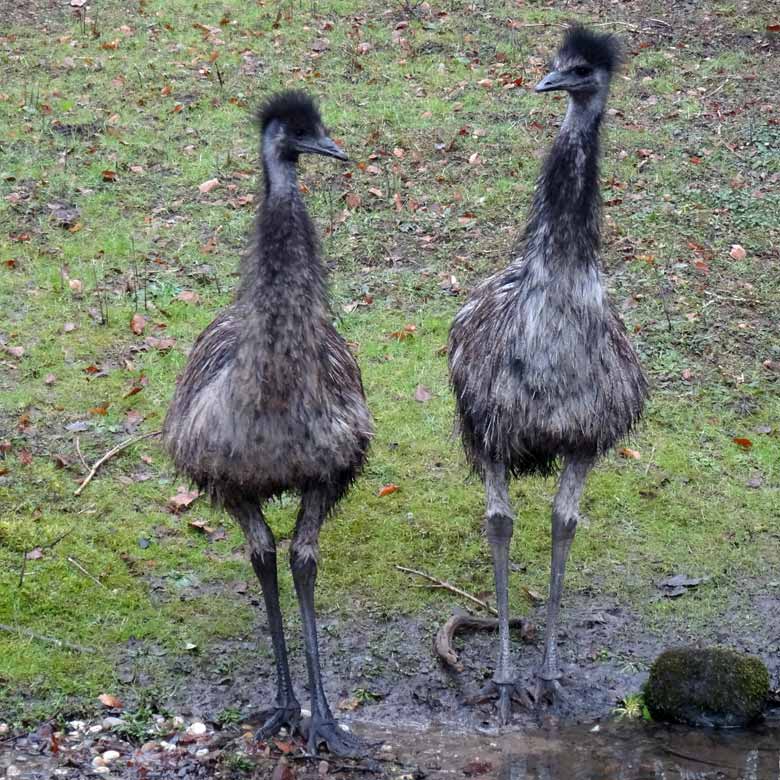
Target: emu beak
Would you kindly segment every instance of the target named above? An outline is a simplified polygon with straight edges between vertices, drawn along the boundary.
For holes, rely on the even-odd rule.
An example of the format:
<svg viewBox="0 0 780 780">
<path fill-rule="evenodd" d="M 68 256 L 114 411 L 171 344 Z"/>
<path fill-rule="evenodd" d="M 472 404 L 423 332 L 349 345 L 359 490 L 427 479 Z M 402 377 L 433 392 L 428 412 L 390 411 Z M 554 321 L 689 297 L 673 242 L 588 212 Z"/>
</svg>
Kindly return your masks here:
<svg viewBox="0 0 780 780">
<path fill-rule="evenodd" d="M 309 153 L 313 153 L 331 157 L 344 161 L 349 159 L 346 153 L 327 135 L 322 135 L 315 139 L 306 139 L 300 142 L 299 147 L 299 151 Z"/>
<path fill-rule="evenodd" d="M 568 86 L 566 75 L 556 70 L 554 70 L 535 86 L 535 92 L 539 93 L 564 89 Z"/>
</svg>

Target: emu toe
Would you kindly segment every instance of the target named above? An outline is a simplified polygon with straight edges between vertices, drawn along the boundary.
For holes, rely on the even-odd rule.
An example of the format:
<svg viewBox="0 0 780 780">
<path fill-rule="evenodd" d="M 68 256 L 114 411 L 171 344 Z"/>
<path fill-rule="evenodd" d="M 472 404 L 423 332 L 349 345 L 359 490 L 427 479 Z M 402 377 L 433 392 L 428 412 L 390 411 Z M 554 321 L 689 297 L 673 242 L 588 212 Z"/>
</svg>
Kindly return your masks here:
<svg viewBox="0 0 780 780">
<path fill-rule="evenodd" d="M 563 696 L 563 689 L 558 677 L 550 678 L 545 677 L 540 673 L 537 678 L 534 695 L 535 707 L 539 712 L 546 704 L 554 708 L 560 701 Z"/>
<path fill-rule="evenodd" d="M 299 728 L 301 716 L 300 711 L 300 706 L 296 703 L 281 707 L 276 707 L 265 710 L 258 714 L 258 719 L 263 723 L 255 734 L 256 741 L 265 741 L 279 733 L 282 728 L 286 728 L 289 734 L 294 734 Z"/>
<path fill-rule="evenodd" d="M 336 720 L 331 718 L 323 718 L 313 714 L 313 717 L 303 724 L 307 739 L 307 752 L 311 755 L 316 755 L 320 746 L 324 744 L 328 751 L 335 756 L 353 758 L 365 758 L 372 745 L 361 740 L 349 732 L 342 729 Z"/>
<path fill-rule="evenodd" d="M 534 703 L 528 691 L 517 681 L 501 683 L 491 680 L 473 696 L 468 699 L 469 704 L 479 704 L 490 701 L 496 701 L 499 725 L 504 726 L 510 723 L 512 715 L 513 702 L 525 709 L 532 710 Z"/>
</svg>

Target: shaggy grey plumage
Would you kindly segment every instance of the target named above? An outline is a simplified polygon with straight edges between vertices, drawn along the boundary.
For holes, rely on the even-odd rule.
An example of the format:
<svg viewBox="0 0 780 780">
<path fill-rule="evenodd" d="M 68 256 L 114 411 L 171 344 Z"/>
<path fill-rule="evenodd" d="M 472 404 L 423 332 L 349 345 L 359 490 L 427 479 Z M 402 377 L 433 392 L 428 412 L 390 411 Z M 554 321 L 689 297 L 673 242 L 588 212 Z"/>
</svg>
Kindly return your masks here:
<svg viewBox="0 0 780 780">
<path fill-rule="evenodd" d="M 265 195 L 257 217 L 254 240 L 242 264 L 241 282 L 235 302 L 221 313 L 197 338 L 177 387 L 164 426 L 164 442 L 177 467 L 237 519 L 249 542 L 252 563 L 262 586 L 276 658 L 278 681 L 277 706 L 269 712 L 258 737 L 267 738 L 283 727 L 297 728 L 300 708 L 291 683 L 278 599 L 275 539 L 262 513 L 264 503 L 288 490 L 301 494 L 301 506 L 290 550 L 291 567 L 302 614 L 312 707 L 307 739 L 312 752 L 324 741 L 334 753 L 350 754 L 359 750 L 359 743 L 336 726 L 321 684 L 313 600 L 320 526 L 362 469 L 373 430 L 365 400 L 359 369 L 343 338 L 335 331 L 326 295 L 326 272 L 319 254 L 317 236 L 298 189 L 296 165 L 300 154 L 310 152 L 346 159 L 344 153 L 327 135 L 313 101 L 301 92 L 276 94 L 259 113 Z"/>
<path fill-rule="evenodd" d="M 563 463 L 560 489 L 553 508 L 553 556 L 545 651 L 537 696 L 557 691 L 558 668 L 555 633 L 566 558 L 576 526 L 579 499 L 585 478 L 596 460 L 630 432 L 640 418 L 648 386 L 623 324 L 607 298 L 600 270 L 601 200 L 598 181 L 599 132 L 612 74 L 620 59 L 616 39 L 577 27 L 569 31 L 557 55 L 552 72 L 535 88 L 540 92 L 563 88 L 569 92 L 568 109 L 558 135 L 542 167 L 517 259 L 475 289 L 452 323 L 449 340 L 450 373 L 464 449 L 471 464 L 485 481 L 487 497 L 486 526 L 493 553 L 500 618 L 499 657 L 496 675 L 502 721 L 507 721 L 514 682 L 509 655 L 507 592 L 508 549 L 514 516 L 508 501 L 507 483 L 510 475 L 551 474 Z"/>
</svg>

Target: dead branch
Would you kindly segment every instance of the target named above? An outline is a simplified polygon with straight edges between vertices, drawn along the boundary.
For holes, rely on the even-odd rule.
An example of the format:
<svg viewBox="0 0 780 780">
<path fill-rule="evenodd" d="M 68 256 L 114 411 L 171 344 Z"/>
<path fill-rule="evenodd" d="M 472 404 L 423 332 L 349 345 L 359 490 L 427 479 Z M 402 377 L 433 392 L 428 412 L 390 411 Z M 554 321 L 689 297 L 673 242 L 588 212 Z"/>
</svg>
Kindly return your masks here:
<svg viewBox="0 0 780 780">
<path fill-rule="evenodd" d="M 117 445 L 102 456 L 92 467 L 90 471 L 74 492 L 75 497 L 80 495 L 83 490 L 89 483 L 103 464 L 123 450 L 142 440 L 160 435 L 162 430 L 155 431 L 139 435 L 126 440 Z"/>
<path fill-rule="evenodd" d="M 436 654 L 444 663 L 461 673 L 464 668 L 452 646 L 454 637 L 457 632 L 464 629 L 477 630 L 495 630 L 498 626 L 498 618 L 481 618 L 460 614 L 455 614 L 446 621 L 438 631 L 434 640 L 434 649 Z M 519 628 L 523 641 L 532 641 L 535 634 L 535 625 L 524 618 L 510 618 L 509 623 L 510 628 Z"/>
<path fill-rule="evenodd" d="M 35 640 L 53 644 L 64 649 L 68 649 L 76 652 L 87 653 L 91 654 L 97 652 L 92 648 L 75 644 L 53 637 L 36 633 L 26 628 L 4 624 L 0 623 L 0 630 L 9 633 L 17 633 Z"/>
<path fill-rule="evenodd" d="M 431 587 L 445 589 L 464 598 L 480 607 L 491 614 L 497 615 L 496 610 L 486 602 L 459 588 L 446 581 L 434 577 L 424 572 L 399 565 L 395 565 L 396 570 L 418 576 L 432 583 Z"/>
<path fill-rule="evenodd" d="M 94 582 L 99 586 L 107 590 L 107 586 L 103 583 L 96 577 L 86 570 L 83 565 L 71 556 L 67 556 L 67 561 L 88 578 Z"/>
</svg>

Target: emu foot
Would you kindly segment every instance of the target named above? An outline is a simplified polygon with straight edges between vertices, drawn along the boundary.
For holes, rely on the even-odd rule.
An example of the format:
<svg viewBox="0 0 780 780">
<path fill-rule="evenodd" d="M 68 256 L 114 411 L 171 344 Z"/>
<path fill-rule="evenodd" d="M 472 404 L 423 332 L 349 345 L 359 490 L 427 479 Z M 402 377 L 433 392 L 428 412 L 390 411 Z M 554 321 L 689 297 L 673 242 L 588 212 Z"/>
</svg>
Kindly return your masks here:
<svg viewBox="0 0 780 780">
<path fill-rule="evenodd" d="M 563 697 L 563 689 L 559 680 L 562 675 L 550 676 L 548 677 L 541 672 L 537 674 L 537 680 L 533 697 L 537 711 L 541 710 L 547 704 L 554 709 Z"/>
<path fill-rule="evenodd" d="M 507 725 L 511 719 L 513 701 L 526 709 L 532 709 L 533 701 L 528 691 L 517 682 L 499 682 L 492 680 L 467 700 L 469 704 L 478 704 L 493 700 L 497 701 L 498 716 L 500 725 Z"/>
<path fill-rule="evenodd" d="M 331 754 L 341 757 L 364 758 L 372 746 L 340 727 L 337 721 L 331 717 L 324 717 L 314 714 L 308 721 L 304 722 L 303 727 L 307 740 L 307 752 L 311 755 L 315 755 L 323 743 Z"/>
<path fill-rule="evenodd" d="M 279 733 L 282 728 L 286 728 L 291 735 L 295 733 L 299 728 L 300 722 L 300 706 L 295 702 L 282 707 L 276 707 L 263 711 L 257 715 L 258 719 L 262 721 L 262 724 L 255 734 L 255 739 L 259 741 L 265 741 Z"/>
</svg>

